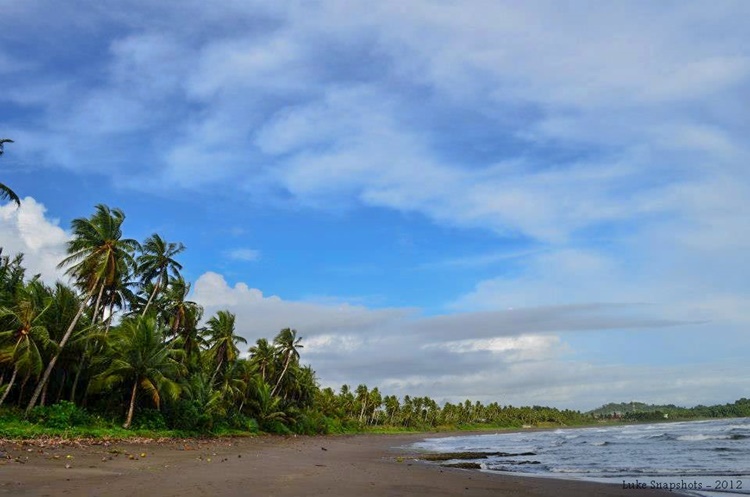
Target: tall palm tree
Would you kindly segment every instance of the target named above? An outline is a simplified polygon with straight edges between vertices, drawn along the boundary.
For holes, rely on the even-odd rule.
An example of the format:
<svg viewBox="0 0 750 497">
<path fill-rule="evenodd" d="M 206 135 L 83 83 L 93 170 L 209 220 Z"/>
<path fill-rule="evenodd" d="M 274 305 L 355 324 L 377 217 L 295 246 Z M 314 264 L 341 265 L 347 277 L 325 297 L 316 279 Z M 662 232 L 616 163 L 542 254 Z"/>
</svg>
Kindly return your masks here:
<svg viewBox="0 0 750 497">
<path fill-rule="evenodd" d="M 262 380 L 266 382 L 270 368 L 273 366 L 275 354 L 275 350 L 266 338 L 261 338 L 256 341 L 256 345 L 252 346 L 249 350 L 251 363 L 258 371 Z"/>
<path fill-rule="evenodd" d="M 174 335 L 182 335 L 187 328 L 196 328 L 203 314 L 203 310 L 201 306 L 195 302 L 187 300 L 188 295 L 190 291 L 190 284 L 185 281 L 181 275 L 174 278 L 164 292 L 165 301 L 164 310 L 166 314 L 170 329 L 170 333 Z"/>
<path fill-rule="evenodd" d="M 122 227 L 126 215 L 119 209 L 112 209 L 100 203 L 91 218 L 77 218 L 72 221 L 73 239 L 67 243 L 68 256 L 57 266 L 61 268 L 68 267 L 66 275 L 73 277 L 79 287 L 97 296 L 92 315 L 96 320 L 99 315 L 102 294 L 107 287 L 116 287 L 118 282 L 127 280 L 135 265 L 134 253 L 141 247 L 136 240 L 123 238 Z"/>
<path fill-rule="evenodd" d="M 123 238 L 122 227 L 125 216 L 121 209 L 112 209 L 100 203 L 91 218 L 76 218 L 72 222 L 73 239 L 67 243 L 68 256 L 60 263 L 59 267 L 68 267 L 66 274 L 74 278 L 78 287 L 84 292 L 85 296 L 80 303 L 78 311 L 60 342 L 58 351 L 49 362 L 41 380 L 38 384 L 26 409 L 27 414 L 35 405 L 41 392 L 46 384 L 58 358 L 85 309 L 95 294 L 97 295 L 91 319 L 94 323 L 99 315 L 101 301 L 105 288 L 115 286 L 118 280 L 126 279 L 129 272 L 134 265 L 133 255 L 139 246 L 138 241 Z"/>
<path fill-rule="evenodd" d="M 13 372 L 9 383 L 0 400 L 0 406 L 4 402 L 12 387 L 19 371 L 27 375 L 38 376 L 42 369 L 43 362 L 41 349 L 53 345 L 43 319 L 44 314 L 50 306 L 51 302 L 45 287 L 39 281 L 32 281 L 27 285 L 18 290 L 15 306 L 0 308 L 0 320 L 7 325 L 0 329 L 0 363 L 13 364 Z"/>
<path fill-rule="evenodd" d="M 277 349 L 284 359 L 284 367 L 271 392 L 272 396 L 276 394 L 287 371 L 292 360 L 296 361 L 300 358 L 299 349 L 304 347 L 300 344 L 301 337 L 297 338 L 297 330 L 286 328 L 280 331 L 278 335 L 274 339 L 274 343 Z"/>
<path fill-rule="evenodd" d="M 235 335 L 235 315 L 226 310 L 218 311 L 216 315 L 209 319 L 207 323 L 208 329 L 210 347 L 209 352 L 217 365 L 211 379 L 212 384 L 223 365 L 236 361 L 240 352 L 237 343 L 248 343 L 242 336 Z"/>
<path fill-rule="evenodd" d="M 369 392 L 367 386 L 363 384 L 359 384 L 356 390 L 356 398 L 360 405 L 360 413 L 358 419 L 361 424 L 368 406 L 369 396 Z"/>
<path fill-rule="evenodd" d="M 5 200 L 10 200 L 14 202 L 20 208 L 20 199 L 14 191 L 4 184 L 0 182 L 0 199 Z M 13 143 L 13 139 L 3 138 L 0 141 L 0 155 L 2 155 L 4 151 L 4 143 Z"/>
<path fill-rule="evenodd" d="M 91 385 L 93 390 L 103 390 L 125 382 L 132 385 L 128 409 L 123 427 L 127 429 L 131 426 L 138 392 L 140 388 L 149 395 L 158 410 L 163 394 L 175 399 L 179 394 L 179 386 L 172 379 L 182 370 L 177 357 L 180 353 L 164 341 L 165 330 L 157 324 L 155 319 L 147 317 L 126 318 L 112 333 L 109 352 L 98 360 L 102 365 L 107 364 L 106 369 L 95 377 Z"/>
<path fill-rule="evenodd" d="M 179 276 L 179 272 L 183 266 L 173 258 L 186 249 L 182 243 L 165 242 L 158 234 L 153 234 L 143 243 L 141 255 L 137 258 L 138 268 L 138 272 L 141 276 L 142 283 L 153 282 L 153 289 L 141 315 L 145 315 L 154 298 L 161 289 L 167 286 L 170 280 L 170 274 L 175 278 Z"/>
</svg>

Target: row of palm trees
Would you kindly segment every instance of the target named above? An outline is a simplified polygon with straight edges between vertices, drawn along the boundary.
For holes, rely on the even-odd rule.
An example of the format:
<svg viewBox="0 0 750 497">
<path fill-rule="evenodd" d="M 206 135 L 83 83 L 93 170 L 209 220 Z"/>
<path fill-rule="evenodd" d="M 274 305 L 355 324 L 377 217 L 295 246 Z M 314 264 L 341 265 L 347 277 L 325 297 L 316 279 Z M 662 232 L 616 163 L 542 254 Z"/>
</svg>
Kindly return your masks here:
<svg viewBox="0 0 750 497">
<path fill-rule="evenodd" d="M 431 397 L 414 397 L 407 395 L 400 399 L 394 395 L 382 395 L 377 387 L 370 390 L 366 385 L 361 384 L 353 391 L 349 385 L 343 385 L 338 394 L 332 388 L 325 388 L 319 391 L 316 404 L 317 408 L 327 416 L 343 420 L 347 423 L 369 426 L 386 426 L 412 428 L 429 428 L 467 425 L 490 424 L 496 426 L 515 426 L 549 424 L 564 425 L 573 425 L 585 422 L 589 419 L 578 411 L 558 409 L 540 406 L 526 407 L 502 406 L 496 402 L 485 405 L 480 402 L 446 403 L 441 406 Z"/>
<path fill-rule="evenodd" d="M 178 259 L 186 247 L 153 234 L 141 243 L 123 235 L 124 213 L 118 209 L 98 204 L 90 217 L 73 219 L 66 257 L 59 263 L 71 283 L 48 286 L 36 276 L 26 277 L 22 256 L 0 255 L 0 404 L 20 409 L 28 415 L 47 405 L 67 401 L 105 417 L 124 419 L 123 426 L 129 429 L 139 417 L 156 416 L 166 427 L 209 431 L 218 425 L 246 429 L 256 423 L 261 429 L 275 431 L 323 432 L 340 429 L 382 425 L 417 427 L 479 423 L 516 425 L 546 422 L 569 424 L 582 421 L 581 413 L 545 408 L 518 408 L 470 403 L 440 405 L 427 397 L 381 395 L 379 389 L 360 385 L 353 391 L 345 384 L 337 394 L 330 388 L 320 389 L 313 369 L 300 363 L 301 339 L 292 328 L 283 329 L 271 340 L 260 338 L 242 353 L 247 340 L 236 333 L 236 316 L 225 309 L 203 320 L 203 308 L 189 299 L 190 286 L 180 274 L 183 268 Z"/>
<path fill-rule="evenodd" d="M 314 371 L 299 364 L 300 339 L 295 330 L 283 329 L 271 343 L 262 338 L 250 349 L 248 357 L 242 357 L 239 345 L 247 342 L 236 333 L 235 316 L 227 310 L 219 311 L 201 326 L 203 308 L 188 299 L 190 286 L 183 278 L 177 256 L 185 250 L 183 244 L 167 242 L 156 233 L 141 243 L 123 235 L 124 212 L 99 204 L 91 217 L 74 219 L 65 259 L 59 264 L 72 283 L 47 286 L 37 277 L 26 279 L 21 257 L 0 256 L 0 405 L 11 400 L 28 414 L 37 406 L 63 399 L 107 413 L 126 404 L 124 427 L 130 427 L 138 407 L 151 406 L 163 411 L 163 399 L 168 399 L 172 412 L 185 403 L 204 415 L 210 414 L 210 422 L 233 414 L 262 421 L 286 421 L 289 414 L 310 407 L 317 386 Z"/>
</svg>

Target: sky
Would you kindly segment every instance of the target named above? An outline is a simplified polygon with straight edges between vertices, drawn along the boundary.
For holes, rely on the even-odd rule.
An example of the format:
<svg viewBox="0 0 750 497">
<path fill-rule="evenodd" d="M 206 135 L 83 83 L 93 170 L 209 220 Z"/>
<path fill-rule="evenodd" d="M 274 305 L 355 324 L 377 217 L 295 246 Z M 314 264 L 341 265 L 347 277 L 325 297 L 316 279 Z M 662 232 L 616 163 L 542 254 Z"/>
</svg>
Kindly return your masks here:
<svg viewBox="0 0 750 497">
<path fill-rule="evenodd" d="M 750 142 L 750 54 L 750 3 L 743 1 L 388 1 L 104 1 L 4 0 L 0 9 L 0 137 L 14 139 L 0 159 L 0 180 L 24 199 L 21 209 L 0 205 L 0 244 L 6 253 L 24 252 L 29 271 L 55 282 L 72 219 L 90 216 L 99 202 L 125 211 L 125 236 L 142 240 L 154 232 L 188 247 L 180 259 L 195 299 L 209 315 L 225 308 L 237 314 L 237 331 L 251 343 L 291 326 L 303 337 L 302 362 L 313 365 L 322 386 L 367 384 L 388 394 L 430 396 L 439 401 L 469 400 L 590 410 L 612 400 L 687 405 L 723 403 L 750 396 Z"/>
</svg>

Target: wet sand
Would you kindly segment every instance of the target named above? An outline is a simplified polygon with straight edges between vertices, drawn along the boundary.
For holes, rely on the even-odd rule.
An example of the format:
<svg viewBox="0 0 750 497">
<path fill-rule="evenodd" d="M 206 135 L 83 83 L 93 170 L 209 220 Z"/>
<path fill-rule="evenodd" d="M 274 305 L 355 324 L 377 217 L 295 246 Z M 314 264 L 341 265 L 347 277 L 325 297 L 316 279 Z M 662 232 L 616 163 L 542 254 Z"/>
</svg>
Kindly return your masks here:
<svg viewBox="0 0 750 497">
<path fill-rule="evenodd" d="M 39 440 L 25 443 L 0 441 L 0 495 L 27 496 L 120 496 L 129 495 L 190 497 L 195 496 L 420 496 L 550 496 L 569 497 L 590 495 L 642 497 L 676 495 L 669 492 L 622 489 L 620 485 L 613 485 L 542 478 L 528 478 L 443 467 L 414 459 L 402 446 L 423 439 L 426 435 L 356 435 L 316 437 L 262 437 L 226 439 L 171 441 L 140 443 L 110 442 L 106 443 L 54 445 Z"/>
</svg>

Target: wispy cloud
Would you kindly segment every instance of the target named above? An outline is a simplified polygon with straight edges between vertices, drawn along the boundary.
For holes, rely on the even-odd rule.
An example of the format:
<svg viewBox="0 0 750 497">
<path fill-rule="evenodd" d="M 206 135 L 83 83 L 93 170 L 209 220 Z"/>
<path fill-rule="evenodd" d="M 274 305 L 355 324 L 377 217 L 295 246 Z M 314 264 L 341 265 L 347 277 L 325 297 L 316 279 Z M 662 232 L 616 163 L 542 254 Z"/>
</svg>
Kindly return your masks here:
<svg viewBox="0 0 750 497">
<path fill-rule="evenodd" d="M 230 259 L 238 261 L 248 262 L 252 262 L 260 260 L 261 255 L 260 251 L 255 249 L 245 248 L 237 248 L 225 252 L 225 255 Z"/>
</svg>

